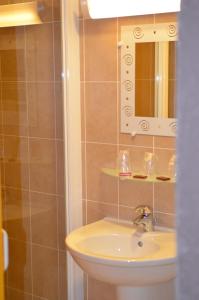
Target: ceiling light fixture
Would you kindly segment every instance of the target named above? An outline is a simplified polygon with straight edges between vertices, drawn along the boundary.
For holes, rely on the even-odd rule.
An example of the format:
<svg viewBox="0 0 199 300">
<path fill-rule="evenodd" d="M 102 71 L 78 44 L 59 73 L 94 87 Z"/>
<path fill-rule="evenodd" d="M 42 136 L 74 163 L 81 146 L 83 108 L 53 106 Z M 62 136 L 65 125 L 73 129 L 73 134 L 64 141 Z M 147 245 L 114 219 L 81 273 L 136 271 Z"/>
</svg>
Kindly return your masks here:
<svg viewBox="0 0 199 300">
<path fill-rule="evenodd" d="M 180 11 L 180 4 L 181 0 L 81 0 L 81 3 L 83 14 L 86 18 L 98 19 L 103 18 L 109 18 L 118 17 L 131 16 L 151 14 L 162 13 L 176 12 Z"/>
<path fill-rule="evenodd" d="M 40 9 L 37 2 L 33 0 L 33 2 L 20 3 L 4 5 L 0 5 L 0 27 L 23 26 L 26 25 L 41 24 L 42 22 L 38 13 Z"/>
</svg>

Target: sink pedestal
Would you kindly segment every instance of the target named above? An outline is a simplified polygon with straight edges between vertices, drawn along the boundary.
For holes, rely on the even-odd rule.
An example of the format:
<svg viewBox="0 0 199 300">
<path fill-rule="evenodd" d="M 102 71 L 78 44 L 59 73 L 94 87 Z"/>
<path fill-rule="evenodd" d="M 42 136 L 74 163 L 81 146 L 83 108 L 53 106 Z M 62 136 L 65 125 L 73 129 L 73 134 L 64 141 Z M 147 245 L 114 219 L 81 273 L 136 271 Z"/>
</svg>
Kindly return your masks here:
<svg viewBox="0 0 199 300">
<path fill-rule="evenodd" d="M 137 287 L 131 286 L 117 286 L 117 300 L 168 300 L 175 300 L 175 282 L 174 280 L 170 280 L 170 281 L 153 285 L 147 286 L 141 286 Z"/>
</svg>

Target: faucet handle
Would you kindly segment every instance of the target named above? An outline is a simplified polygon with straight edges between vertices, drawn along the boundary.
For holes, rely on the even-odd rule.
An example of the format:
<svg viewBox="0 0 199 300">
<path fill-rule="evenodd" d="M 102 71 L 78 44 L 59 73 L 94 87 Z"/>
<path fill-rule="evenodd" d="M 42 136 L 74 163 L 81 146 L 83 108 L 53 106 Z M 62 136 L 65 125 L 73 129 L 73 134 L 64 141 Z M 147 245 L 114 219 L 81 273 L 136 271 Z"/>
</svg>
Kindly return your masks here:
<svg viewBox="0 0 199 300">
<path fill-rule="evenodd" d="M 152 211 L 150 207 L 148 206 L 142 205 L 140 206 L 139 206 L 135 208 L 135 212 L 141 214 L 143 216 L 147 217 L 151 215 Z"/>
</svg>

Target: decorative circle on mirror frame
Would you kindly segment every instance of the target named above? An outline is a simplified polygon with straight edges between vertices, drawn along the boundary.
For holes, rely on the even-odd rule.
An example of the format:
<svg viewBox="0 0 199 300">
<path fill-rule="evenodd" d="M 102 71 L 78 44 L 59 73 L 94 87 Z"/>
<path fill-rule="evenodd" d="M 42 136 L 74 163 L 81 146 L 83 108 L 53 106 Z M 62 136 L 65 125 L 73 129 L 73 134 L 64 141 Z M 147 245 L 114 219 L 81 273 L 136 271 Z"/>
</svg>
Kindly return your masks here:
<svg viewBox="0 0 199 300">
<path fill-rule="evenodd" d="M 149 131 L 150 127 L 150 125 L 148 121 L 144 120 L 143 120 L 141 121 L 140 121 L 138 125 L 139 125 L 140 129 L 143 131 Z"/>
<path fill-rule="evenodd" d="M 133 32 L 134 38 L 137 39 L 141 39 L 144 35 L 144 33 L 141 27 L 136 27 Z"/>
<path fill-rule="evenodd" d="M 177 126 L 176 122 L 171 122 L 173 123 L 170 123 L 169 127 L 170 127 L 172 132 L 175 133 L 176 133 L 177 127 Z"/>
<path fill-rule="evenodd" d="M 131 65 L 133 64 L 133 56 L 131 54 L 127 54 L 123 56 L 123 58 L 125 62 L 125 64 L 130 66 Z"/>
<path fill-rule="evenodd" d="M 133 116 L 133 107 L 129 105 L 126 105 L 122 107 L 122 111 L 123 109 L 125 114 L 128 118 L 129 117 Z"/>
<path fill-rule="evenodd" d="M 168 36 L 171 37 L 175 37 L 177 34 L 177 28 L 174 24 L 170 24 L 168 27 Z"/>
<path fill-rule="evenodd" d="M 133 82 L 129 80 L 125 80 L 123 83 L 125 87 L 126 91 L 130 92 L 133 88 Z"/>
</svg>

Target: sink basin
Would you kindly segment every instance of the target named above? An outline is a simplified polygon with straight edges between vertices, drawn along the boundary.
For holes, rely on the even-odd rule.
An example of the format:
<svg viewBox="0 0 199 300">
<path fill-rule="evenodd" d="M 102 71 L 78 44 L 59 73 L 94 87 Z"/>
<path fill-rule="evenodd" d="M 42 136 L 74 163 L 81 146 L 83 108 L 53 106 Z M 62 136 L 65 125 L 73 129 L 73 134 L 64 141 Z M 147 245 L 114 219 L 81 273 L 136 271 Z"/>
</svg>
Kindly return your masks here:
<svg viewBox="0 0 199 300">
<path fill-rule="evenodd" d="M 104 219 L 82 227 L 70 233 L 66 240 L 67 247 L 74 259 L 84 271 L 94 278 L 121 287 L 145 287 L 164 283 L 174 279 L 176 273 L 175 268 L 176 253 L 175 240 L 175 233 L 164 228 L 157 227 L 156 231 L 143 233 L 137 232 L 135 227 L 125 222 L 118 223 L 115 219 Z M 153 294 L 150 298 L 148 293 L 147 299 L 155 299 L 157 298 Z M 123 295 L 117 299 L 126 299 Z M 161 299 L 163 299 L 162 290 L 160 292 Z M 134 295 L 136 298 L 140 295 L 139 293 Z M 141 299 L 146 299 L 142 297 Z"/>
<path fill-rule="evenodd" d="M 89 252 L 93 255 L 98 255 L 98 257 L 106 257 L 110 259 L 115 258 L 126 259 L 130 260 L 131 259 L 141 258 L 145 256 L 150 255 L 159 250 L 160 248 L 157 242 L 153 241 L 150 237 L 146 235 L 138 237 L 137 235 L 129 234 L 114 233 L 110 234 L 104 234 L 93 236 L 88 237 L 81 241 L 77 243 L 77 247 L 82 251 Z"/>
</svg>

